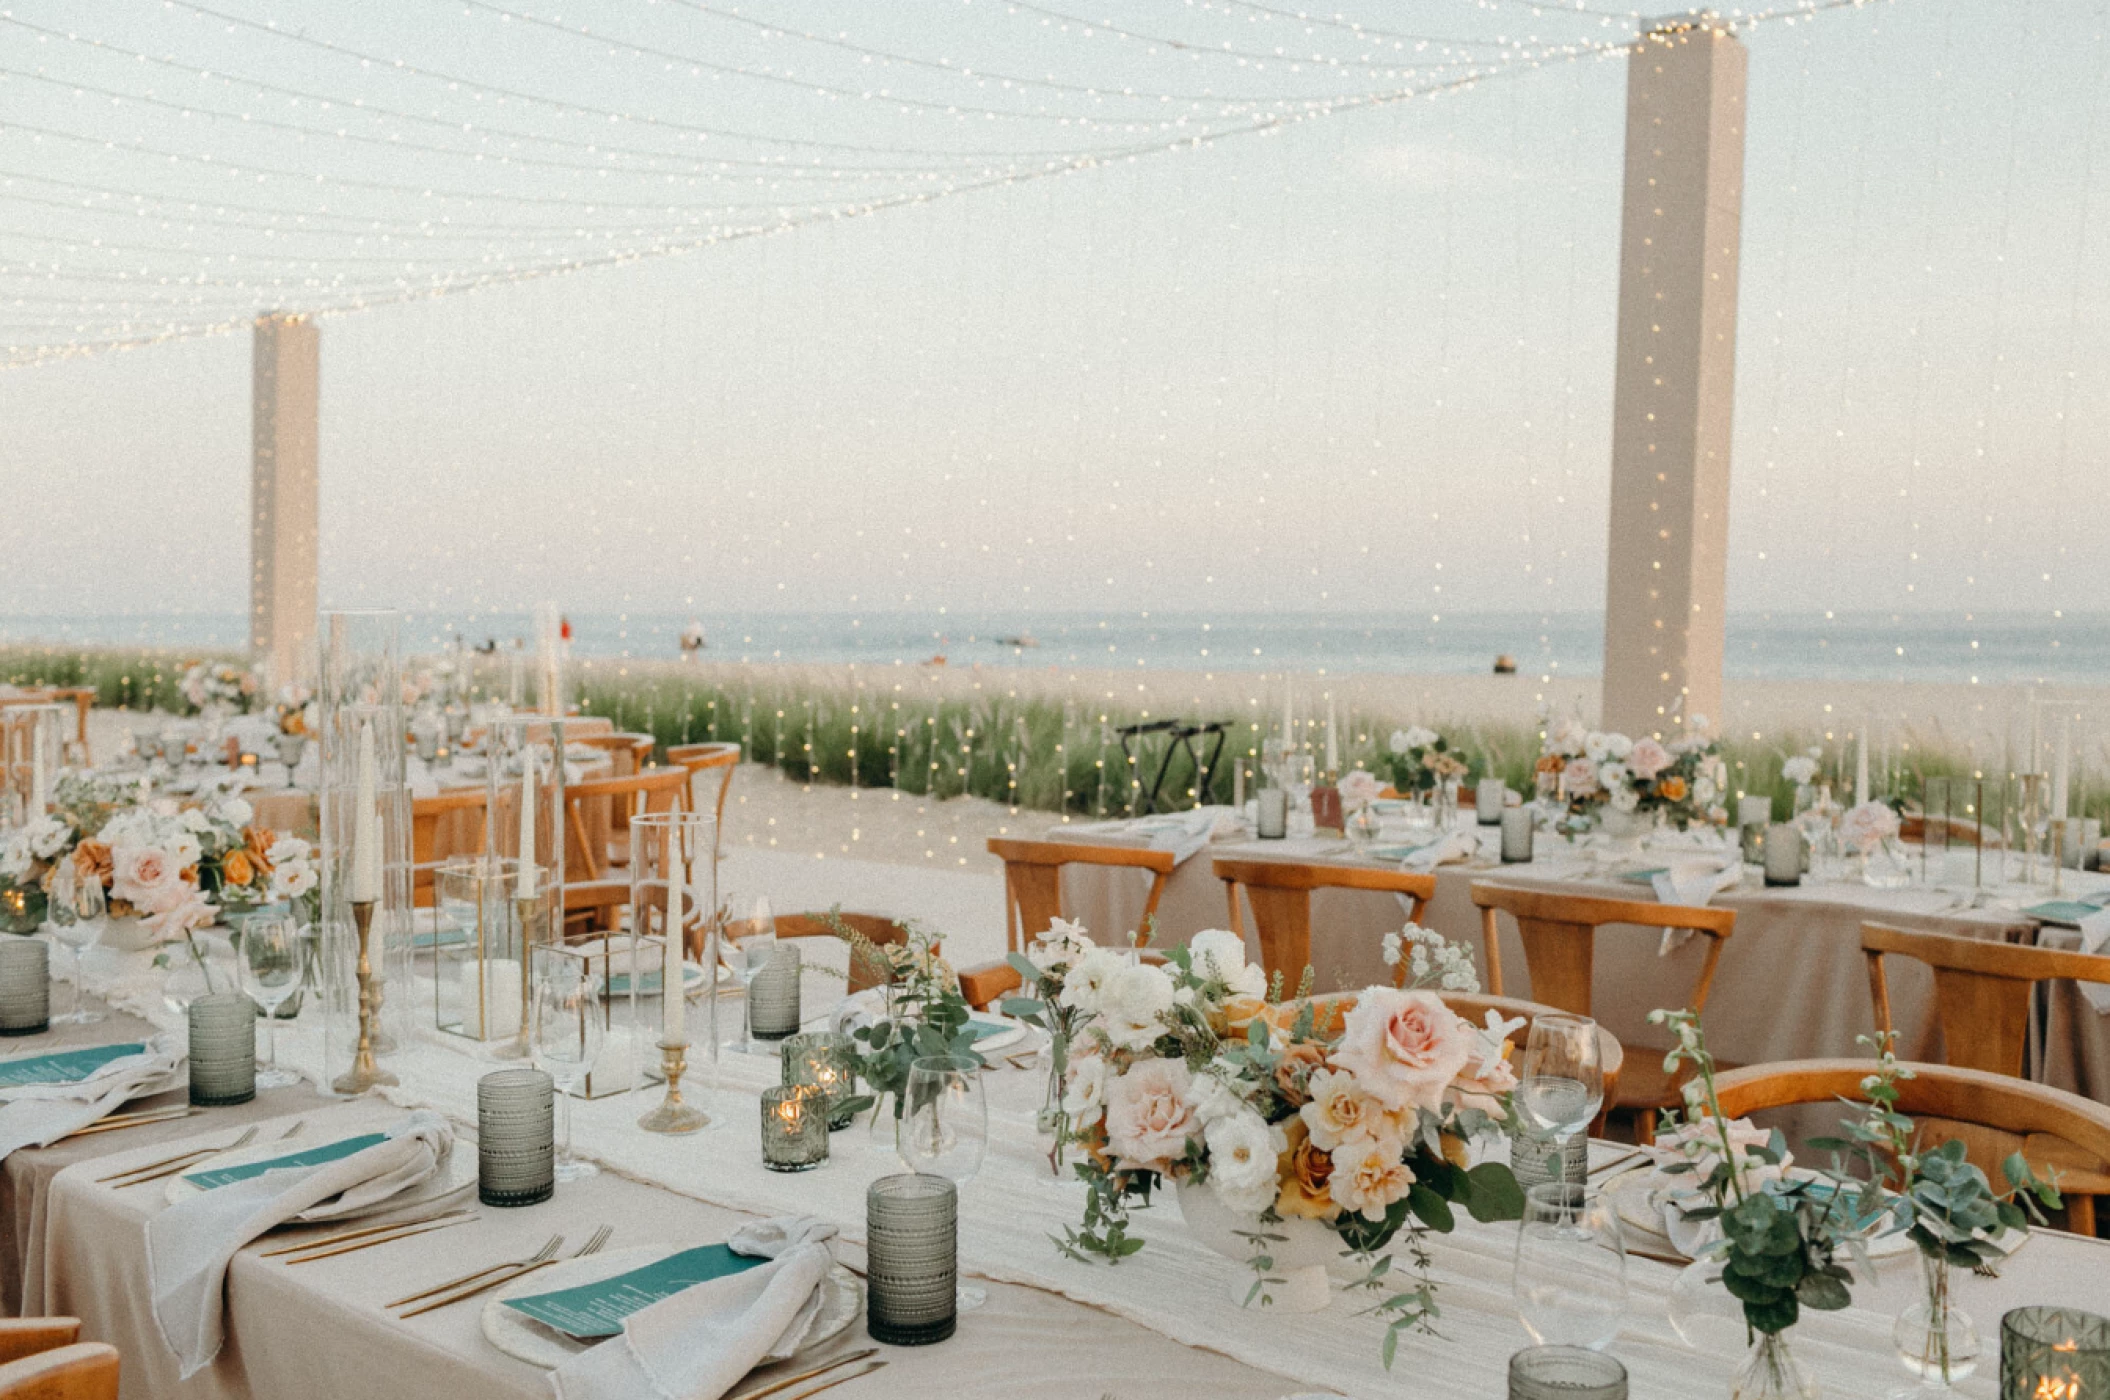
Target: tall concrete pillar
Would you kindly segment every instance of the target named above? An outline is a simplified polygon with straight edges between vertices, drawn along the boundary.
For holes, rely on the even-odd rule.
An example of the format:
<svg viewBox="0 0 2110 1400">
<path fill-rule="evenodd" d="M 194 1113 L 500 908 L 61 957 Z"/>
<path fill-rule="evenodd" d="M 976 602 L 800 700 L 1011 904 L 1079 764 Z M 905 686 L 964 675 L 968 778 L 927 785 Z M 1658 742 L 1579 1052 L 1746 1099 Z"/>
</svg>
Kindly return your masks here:
<svg viewBox="0 0 2110 1400">
<path fill-rule="evenodd" d="M 1602 725 L 1631 735 L 1672 733 L 1684 714 L 1719 718 L 1725 611 L 1728 504 L 1743 173 L 1746 49 L 1704 12 L 1650 23 L 1629 64 L 1602 712 Z"/>
<path fill-rule="evenodd" d="M 318 598 L 319 327 L 305 316 L 274 313 L 258 317 L 253 331 L 252 496 L 250 647 L 257 660 L 267 663 L 272 683 L 285 684 L 312 672 Z"/>
</svg>

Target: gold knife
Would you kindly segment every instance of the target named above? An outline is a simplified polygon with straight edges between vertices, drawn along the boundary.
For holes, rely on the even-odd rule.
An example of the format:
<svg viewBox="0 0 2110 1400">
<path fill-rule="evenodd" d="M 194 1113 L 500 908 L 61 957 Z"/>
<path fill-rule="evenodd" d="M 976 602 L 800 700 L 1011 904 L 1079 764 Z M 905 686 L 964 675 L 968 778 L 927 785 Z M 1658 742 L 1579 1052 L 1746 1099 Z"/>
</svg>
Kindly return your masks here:
<svg viewBox="0 0 2110 1400">
<path fill-rule="evenodd" d="M 805 1400 L 835 1386 L 866 1376 L 884 1368 L 889 1363 L 885 1360 L 871 1361 L 856 1371 L 830 1379 L 787 1398 L 787 1400 Z"/>
<path fill-rule="evenodd" d="M 462 1301 L 514 1281 L 540 1269 L 548 1267 L 560 1261 L 553 1258 L 517 1267 L 496 1277 L 474 1284 L 435 1300 L 396 1314 L 399 1318 L 406 1319 Z"/>
<path fill-rule="evenodd" d="M 57 1141 L 158 1123 L 176 1121 L 201 1114 L 202 1110 L 188 1105 L 181 1105 L 162 1109 L 122 1115 L 112 1115 L 66 1134 Z"/>
<path fill-rule="evenodd" d="M 287 1260 L 289 1266 L 320 1260 L 385 1244 L 470 1222 L 476 1216 L 466 1215 L 441 1219 L 405 1228 L 393 1233 L 374 1236 L 304 1254 Z"/>
<path fill-rule="evenodd" d="M 429 1214 L 346 1230 L 281 1246 L 261 1253 L 260 1257 L 274 1257 L 279 1255 L 304 1252 L 376 1233 L 382 1233 L 445 1218 L 458 1213 L 466 1215 L 472 1213 L 456 1208 Z"/>
<path fill-rule="evenodd" d="M 762 1397 L 769 1396 L 843 1366 L 867 1359 L 878 1354 L 878 1347 L 853 1352 L 795 1375 L 783 1378 L 764 1386 L 728 1397 L 728 1400 L 758 1400 Z"/>
</svg>

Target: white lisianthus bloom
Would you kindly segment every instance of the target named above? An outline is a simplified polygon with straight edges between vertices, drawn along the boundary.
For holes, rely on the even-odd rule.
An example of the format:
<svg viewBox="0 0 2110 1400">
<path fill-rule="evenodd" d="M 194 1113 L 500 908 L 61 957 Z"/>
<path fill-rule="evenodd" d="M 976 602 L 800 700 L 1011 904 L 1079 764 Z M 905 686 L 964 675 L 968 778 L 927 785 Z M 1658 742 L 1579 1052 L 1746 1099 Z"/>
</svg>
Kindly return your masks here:
<svg viewBox="0 0 2110 1400">
<path fill-rule="evenodd" d="M 1101 1009 L 1105 985 L 1110 978 L 1125 965 L 1125 959 L 1111 950 L 1094 948 L 1070 968 L 1058 999 L 1060 1004 L 1089 1016 L 1098 1014 Z"/>
<path fill-rule="evenodd" d="M 1194 1079 L 1189 1090 L 1190 1102 L 1197 1117 L 1206 1125 L 1227 1117 L 1250 1112 L 1239 1088 L 1212 1072 L 1204 1072 Z"/>
<path fill-rule="evenodd" d="M 1102 1055 L 1093 1054 L 1076 1057 L 1069 1062 L 1062 1103 L 1063 1112 L 1080 1128 L 1088 1128 L 1097 1124 L 1104 1115 L 1109 1070 L 1106 1059 Z"/>
<path fill-rule="evenodd" d="M 275 896 L 284 899 L 297 899 L 313 891 L 318 885 L 318 873 L 309 865 L 302 862 L 279 866 L 274 870 L 272 882 Z"/>
<path fill-rule="evenodd" d="M 202 857 L 202 847 L 195 834 L 188 831 L 181 831 L 172 835 L 167 844 L 167 851 L 179 866 L 194 866 Z"/>
<path fill-rule="evenodd" d="M 219 816 L 225 821 L 237 827 L 247 826 L 253 820 L 254 812 L 252 804 L 242 798 L 229 796 L 219 807 Z"/>
<path fill-rule="evenodd" d="M 1273 1204 L 1278 1193 L 1277 1181 L 1278 1155 L 1287 1148 L 1283 1135 L 1249 1111 L 1217 1119 L 1206 1128 L 1204 1138 L 1209 1154 L 1210 1181 L 1227 1207 L 1242 1213 L 1256 1214 Z"/>
<path fill-rule="evenodd" d="M 1122 963 L 1106 979 L 1101 992 L 1098 1023 L 1116 1047 L 1133 1050 L 1146 1048 L 1166 1030 L 1161 1018 L 1175 1006 L 1174 985 L 1170 976 L 1161 968 L 1145 964 L 1129 965 Z"/>
<path fill-rule="evenodd" d="M 1196 933 L 1187 943 L 1194 972 L 1205 978 L 1213 977 L 1225 983 L 1233 993 L 1258 997 L 1266 994 L 1267 980 L 1264 969 L 1247 963 L 1244 941 L 1241 936 L 1228 930 L 1210 929 Z"/>
<path fill-rule="evenodd" d="M 1629 783 L 1630 771 L 1624 763 L 1616 761 L 1609 761 L 1599 765 L 1598 774 L 1600 784 L 1609 791 L 1616 791 Z"/>
<path fill-rule="evenodd" d="M 201 833 L 210 829 L 211 820 L 201 808 L 187 808 L 178 814 L 178 819 L 186 829 L 193 833 Z"/>
<path fill-rule="evenodd" d="M 1614 732 L 1605 734 L 1606 751 L 1609 757 L 1623 761 L 1630 756 L 1633 746 L 1633 740 L 1624 734 Z"/>
<path fill-rule="evenodd" d="M 1583 754 L 1595 763 L 1602 763 L 1609 755 L 1609 743 L 1607 734 L 1597 731 L 1591 731 L 1584 737 Z"/>
</svg>

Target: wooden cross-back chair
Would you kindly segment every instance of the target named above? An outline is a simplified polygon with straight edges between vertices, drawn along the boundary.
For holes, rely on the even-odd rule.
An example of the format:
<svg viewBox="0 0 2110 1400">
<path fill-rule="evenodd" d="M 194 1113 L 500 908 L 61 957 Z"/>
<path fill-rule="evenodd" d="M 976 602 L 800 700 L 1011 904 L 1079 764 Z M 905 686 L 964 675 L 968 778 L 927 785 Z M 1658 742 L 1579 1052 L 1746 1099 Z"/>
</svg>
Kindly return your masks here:
<svg viewBox="0 0 2110 1400">
<path fill-rule="evenodd" d="M 565 786 L 564 793 L 567 811 L 567 875 L 590 881 L 603 879 L 619 853 L 627 860 L 627 822 L 634 816 L 675 811 L 689 778 L 686 768 L 664 767 L 624 776 L 591 779 Z M 602 802 L 624 823 L 625 838 L 620 851 L 592 849 L 601 842 L 588 838 L 587 807 Z M 579 861 L 575 870 L 569 866 L 571 856 Z M 612 815 L 608 829 L 613 830 L 616 823 Z"/>
<path fill-rule="evenodd" d="M 1597 931 L 1607 925 L 1636 925 L 1653 937 L 1665 928 L 1687 931 L 1707 939 L 1703 960 L 1690 991 L 1682 998 L 1669 993 L 1657 1004 L 1685 1007 L 1697 1013 L 1704 1009 L 1725 941 L 1734 932 L 1734 910 L 1602 898 L 1480 882 L 1471 885 L 1472 900 L 1481 910 L 1487 990 L 1494 995 L 1503 995 L 1504 981 L 1500 957 L 1498 913 L 1507 912 L 1515 919 L 1523 946 L 1534 1001 L 1579 1015 L 1592 1015 L 1594 959 Z M 1653 1136 L 1654 1112 L 1680 1103 L 1679 1081 L 1663 1069 L 1659 1058 L 1645 1055 L 1623 1073 L 1616 1102 L 1608 1096 L 1607 1106 L 1636 1111 L 1644 1141 Z"/>
<path fill-rule="evenodd" d="M 1317 889 L 1345 889 L 1384 892 L 1407 897 L 1412 906 L 1401 922 L 1417 922 L 1436 889 L 1435 875 L 1389 868 L 1261 859 L 1214 859 L 1214 873 L 1225 885 L 1231 931 L 1244 935 L 1240 888 L 1252 910 L 1264 968 L 1271 977 L 1279 973 L 1292 989 L 1311 962 L 1311 892 Z"/>
<path fill-rule="evenodd" d="M 482 789 L 468 789 L 412 799 L 412 890 L 414 907 L 432 907 L 436 900 L 435 875 L 445 860 L 484 853 L 488 837 L 487 793 Z"/>
<path fill-rule="evenodd" d="M 1053 919 L 1063 916 L 1061 878 L 1063 867 L 1075 864 L 1137 869 L 1150 873 L 1151 881 L 1141 921 L 1146 929 L 1154 917 L 1176 860 L 1173 852 L 1139 847 L 1083 842 L 1041 841 L 994 837 L 987 840 L 987 849 L 1005 863 L 1007 950 L 1020 952 L 1028 941 L 1048 929 Z"/>
<path fill-rule="evenodd" d="M 1911 957 L 1933 969 L 1945 1064 L 2018 1079 L 2025 1074 L 2033 993 L 2041 981 L 2068 980 L 2110 984 L 2110 956 L 1899 929 L 1865 922 L 1861 928 L 1877 1028 L 1886 1032 L 1894 1029 L 1884 955 Z M 2110 1158 L 2087 1158 L 2053 1142 L 2028 1142 L 2024 1155 L 2053 1162 L 2080 1203 L 2069 1208 L 2069 1220 L 2093 1230 L 2094 1196 L 2110 1194 Z"/>
<path fill-rule="evenodd" d="M 649 734 L 616 731 L 573 735 L 567 726 L 567 744 L 590 748 L 607 755 L 610 763 L 610 776 L 625 777 L 643 772 L 649 767 L 656 740 Z M 611 864 L 627 865 L 629 857 L 629 814 L 622 804 L 611 804 L 608 832 Z"/>
<path fill-rule="evenodd" d="M 118 1394 L 119 1352 L 104 1343 L 79 1343 L 80 1320 L 69 1317 L 0 1319 L 0 1400 L 115 1400 Z"/>
<path fill-rule="evenodd" d="M 1969 1160 L 1985 1172 L 1996 1190 L 2007 1189 L 2000 1163 L 2019 1150 L 2039 1176 L 2069 1176 L 2060 1159 L 2110 1162 L 2110 1107 L 2062 1090 L 1981 1070 L 1921 1063 L 1907 1063 L 1912 1077 L 1899 1079 L 1897 1111 L 1913 1119 L 1926 1147 L 1961 1138 Z M 1715 1081 L 1721 1110 L 1732 1118 L 1794 1105 L 1866 1101 L 1862 1084 L 1872 1068 L 1868 1059 L 1830 1059 L 1777 1062 L 1725 1072 Z M 2078 1233 L 2094 1233 L 2093 1198 L 2081 1192 L 2067 1202 L 2067 1225 Z"/>
<path fill-rule="evenodd" d="M 698 788 L 709 791 L 710 779 L 702 775 L 716 773 L 716 789 L 712 809 L 717 825 L 717 847 L 722 850 L 724 811 L 732 780 L 742 755 L 741 745 L 733 742 L 707 742 L 668 747 L 668 762 L 681 765 L 689 775 L 690 785 L 685 795 L 685 809 L 693 813 L 702 811 L 704 799 Z"/>
</svg>

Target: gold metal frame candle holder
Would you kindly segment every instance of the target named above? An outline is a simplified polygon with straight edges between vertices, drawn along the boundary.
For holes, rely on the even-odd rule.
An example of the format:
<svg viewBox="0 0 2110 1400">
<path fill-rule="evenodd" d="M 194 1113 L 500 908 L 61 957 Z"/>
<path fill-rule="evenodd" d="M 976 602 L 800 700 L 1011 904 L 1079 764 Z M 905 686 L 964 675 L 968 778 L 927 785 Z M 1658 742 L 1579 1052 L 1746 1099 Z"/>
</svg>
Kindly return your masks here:
<svg viewBox="0 0 2110 1400">
<path fill-rule="evenodd" d="M 683 1101 L 680 1084 L 686 1065 L 687 1041 L 674 1042 L 662 1040 L 657 1043 L 662 1055 L 662 1072 L 665 1083 L 665 1094 L 661 1103 L 638 1120 L 638 1126 L 650 1132 L 679 1135 L 698 1131 L 711 1121 L 707 1114 Z"/>
<path fill-rule="evenodd" d="M 375 1040 L 383 994 L 379 979 L 374 975 L 370 936 L 375 901 L 352 901 L 351 908 L 357 936 L 358 1038 L 352 1067 L 333 1082 L 332 1088 L 340 1094 L 357 1095 L 377 1086 L 395 1086 L 399 1081 L 395 1074 L 381 1067 L 375 1057 Z"/>
</svg>

